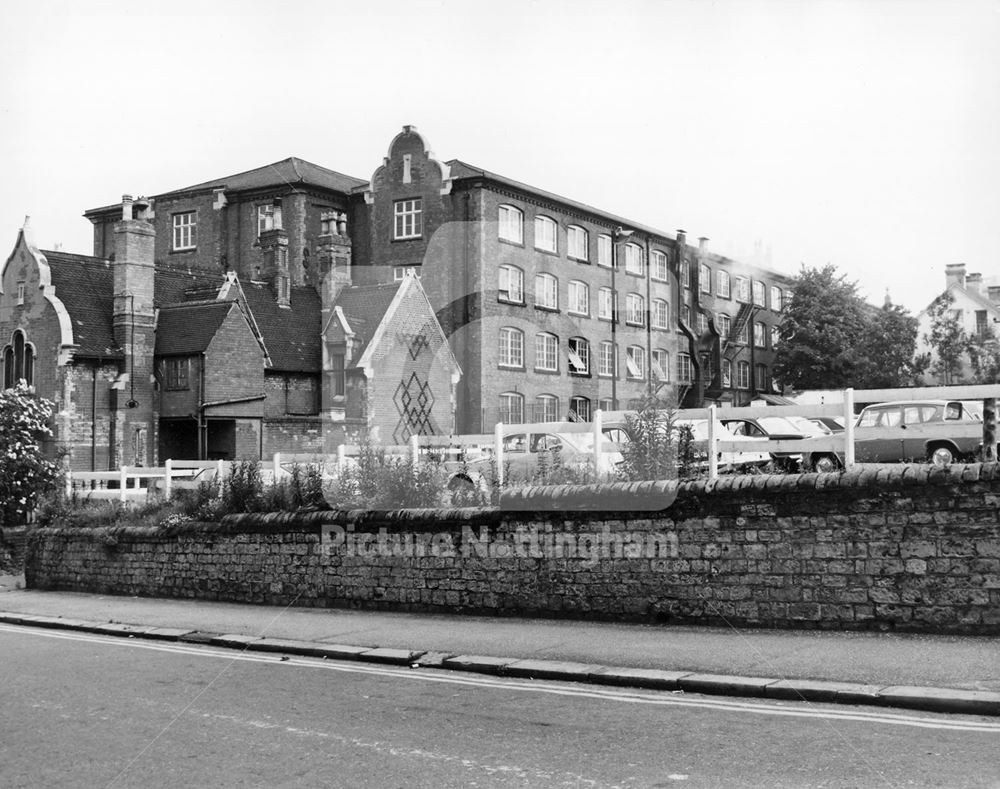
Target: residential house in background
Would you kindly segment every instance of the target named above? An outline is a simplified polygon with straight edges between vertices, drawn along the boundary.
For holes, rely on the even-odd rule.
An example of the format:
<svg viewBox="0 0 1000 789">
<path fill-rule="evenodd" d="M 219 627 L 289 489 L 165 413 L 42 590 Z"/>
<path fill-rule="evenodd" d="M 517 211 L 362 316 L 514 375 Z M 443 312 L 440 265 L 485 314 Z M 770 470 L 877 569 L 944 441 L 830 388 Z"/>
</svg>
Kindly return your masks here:
<svg viewBox="0 0 1000 789">
<path fill-rule="evenodd" d="M 985 281 L 981 273 L 966 273 L 966 264 L 948 264 L 946 268 L 945 290 L 938 296 L 950 295 L 952 299 L 951 309 L 953 318 L 962 328 L 968 337 L 990 340 L 1000 335 L 1000 279 L 995 278 Z M 948 384 L 961 382 L 959 380 L 944 381 L 938 379 L 932 371 L 937 354 L 926 338 L 931 332 L 931 314 L 932 303 L 918 313 L 917 354 L 930 353 L 932 363 L 924 377 L 926 383 Z M 970 373 L 969 356 L 964 353 L 962 367 L 957 377 L 963 378 Z"/>
</svg>

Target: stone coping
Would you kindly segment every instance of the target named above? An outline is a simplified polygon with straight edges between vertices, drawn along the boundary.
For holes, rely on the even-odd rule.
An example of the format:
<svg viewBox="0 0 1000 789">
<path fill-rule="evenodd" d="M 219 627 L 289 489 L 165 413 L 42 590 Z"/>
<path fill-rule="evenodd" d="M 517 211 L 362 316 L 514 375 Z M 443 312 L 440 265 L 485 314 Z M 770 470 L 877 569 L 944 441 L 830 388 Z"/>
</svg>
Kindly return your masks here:
<svg viewBox="0 0 1000 789">
<path fill-rule="evenodd" d="M 354 510 L 319 510 L 292 512 L 230 514 L 215 522 L 190 521 L 163 527 L 130 526 L 91 528 L 45 527 L 30 530 L 28 534 L 47 535 L 58 533 L 98 532 L 110 540 L 116 535 L 149 536 L 175 536 L 212 533 L 225 534 L 299 532 L 332 525 L 361 527 L 379 526 L 415 530 L 457 527 L 466 524 L 488 525 L 501 522 L 509 513 L 536 513 L 543 518 L 584 511 L 597 519 L 604 515 L 617 520 L 649 517 L 651 512 L 669 515 L 672 507 L 710 498 L 763 497 L 806 491 L 813 493 L 958 485 L 1000 481 L 1000 463 L 955 464 L 941 468 L 925 464 L 863 464 L 852 470 L 832 473 L 725 475 L 713 480 L 615 482 L 584 485 L 530 486 L 505 491 L 500 507 L 431 508 L 384 511 Z"/>
</svg>

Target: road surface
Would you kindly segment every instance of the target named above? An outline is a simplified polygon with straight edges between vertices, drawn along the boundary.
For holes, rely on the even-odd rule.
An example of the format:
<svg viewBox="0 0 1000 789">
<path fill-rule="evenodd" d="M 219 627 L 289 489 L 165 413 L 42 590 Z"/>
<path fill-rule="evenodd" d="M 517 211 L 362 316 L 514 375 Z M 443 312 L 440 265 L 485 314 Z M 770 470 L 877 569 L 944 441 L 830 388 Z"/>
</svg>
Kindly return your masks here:
<svg viewBox="0 0 1000 789">
<path fill-rule="evenodd" d="M 0 785 L 7 787 L 341 786 L 346 787 L 868 787 L 1000 787 L 1000 720 L 838 706 L 783 703 L 496 678 L 438 671 L 245 653 L 200 646 L 132 640 L 1 625 L 0 638 Z"/>
</svg>

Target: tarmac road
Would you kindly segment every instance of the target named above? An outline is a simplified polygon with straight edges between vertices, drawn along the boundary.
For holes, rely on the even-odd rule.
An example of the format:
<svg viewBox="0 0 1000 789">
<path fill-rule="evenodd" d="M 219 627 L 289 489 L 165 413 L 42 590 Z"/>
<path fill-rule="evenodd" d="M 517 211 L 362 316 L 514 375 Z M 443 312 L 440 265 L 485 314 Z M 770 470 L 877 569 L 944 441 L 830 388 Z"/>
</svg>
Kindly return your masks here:
<svg viewBox="0 0 1000 789">
<path fill-rule="evenodd" d="M 236 652 L 199 646 L 6 626 L 0 628 L 0 784 L 6 787 L 103 786 L 107 787 L 226 786 L 462 787 L 469 786 L 816 787 L 903 786 L 987 787 L 1000 785 L 1000 723 L 990 718 L 731 699 L 520 680 Z"/>
<path fill-rule="evenodd" d="M 323 642 L 505 657 L 537 658 L 621 666 L 798 679 L 809 678 L 884 685 L 901 684 L 1000 692 L 1000 637 L 925 636 L 913 634 L 827 631 L 792 631 L 652 625 L 479 616 L 419 614 L 315 608 L 290 608 L 204 601 L 162 599 L 16 589 L 13 582 L 0 595 L 0 610 L 63 617 Z"/>
</svg>

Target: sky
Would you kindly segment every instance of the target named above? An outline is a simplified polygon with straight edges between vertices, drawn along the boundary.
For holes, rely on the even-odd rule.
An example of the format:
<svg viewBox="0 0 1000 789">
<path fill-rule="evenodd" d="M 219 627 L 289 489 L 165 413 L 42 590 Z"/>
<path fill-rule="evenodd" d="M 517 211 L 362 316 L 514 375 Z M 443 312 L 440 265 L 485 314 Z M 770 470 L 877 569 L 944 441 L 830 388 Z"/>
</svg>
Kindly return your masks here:
<svg viewBox="0 0 1000 789">
<path fill-rule="evenodd" d="M 456 158 L 672 233 L 682 227 L 691 239 L 708 236 L 710 249 L 741 260 L 765 259 L 785 274 L 833 263 L 874 304 L 889 296 L 916 314 L 943 288 L 947 263 L 1000 279 L 1000 0 L 792 0 L 501 2 L 261 2 L 257 0 L 156 3 L 153 10 L 119 2 L 35 2 L 5 8 L 0 40 L 0 229 L 10 250 L 27 214 L 39 247 L 90 254 L 91 228 L 82 211 L 118 201 L 122 194 L 153 195 L 295 156 L 368 180 L 402 125 L 416 125 L 440 160 Z"/>
</svg>

